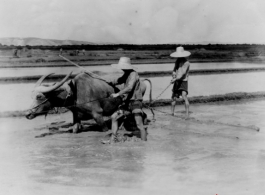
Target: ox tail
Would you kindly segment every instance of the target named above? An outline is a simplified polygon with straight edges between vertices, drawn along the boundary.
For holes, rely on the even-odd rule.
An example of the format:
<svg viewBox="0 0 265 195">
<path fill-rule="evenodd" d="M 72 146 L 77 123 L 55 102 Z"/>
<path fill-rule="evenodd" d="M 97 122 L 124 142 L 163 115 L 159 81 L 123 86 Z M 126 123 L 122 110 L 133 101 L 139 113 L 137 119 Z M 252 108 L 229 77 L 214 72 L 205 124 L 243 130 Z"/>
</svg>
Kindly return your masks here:
<svg viewBox="0 0 265 195">
<path fill-rule="evenodd" d="M 149 102 L 151 105 L 152 101 L 152 83 L 150 79 L 143 79 L 143 81 L 147 81 L 148 82 L 150 86 L 149 98 Z"/>
<path fill-rule="evenodd" d="M 152 83 L 150 79 L 145 79 L 147 78 L 143 79 L 143 81 L 147 81 L 148 82 L 150 86 L 149 97 L 149 105 L 147 107 L 149 108 L 153 115 L 153 121 L 155 121 L 155 114 L 152 107 L 151 108 L 152 100 Z"/>
</svg>

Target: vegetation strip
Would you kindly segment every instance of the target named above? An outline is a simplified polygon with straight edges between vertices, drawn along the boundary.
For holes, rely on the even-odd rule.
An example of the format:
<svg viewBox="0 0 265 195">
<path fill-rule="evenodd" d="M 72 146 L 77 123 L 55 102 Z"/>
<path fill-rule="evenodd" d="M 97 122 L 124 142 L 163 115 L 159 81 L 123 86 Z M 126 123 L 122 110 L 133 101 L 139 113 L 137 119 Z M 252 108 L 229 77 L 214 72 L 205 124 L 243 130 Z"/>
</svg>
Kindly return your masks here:
<svg viewBox="0 0 265 195">
<path fill-rule="evenodd" d="M 265 67 L 261 67 L 263 68 L 243 68 L 237 69 L 239 68 L 219 69 L 210 69 L 194 70 L 190 70 L 190 75 L 196 75 L 215 74 L 222 74 L 237 73 L 256 72 L 260 72 L 265 71 Z M 0 83 L 8 83 L 27 82 L 35 82 L 43 75 L 38 75 L 34 76 L 30 76 L 12 77 L 4 77 L 0 78 Z M 143 77 L 152 77 L 167 76 L 171 75 L 172 71 L 147 71 L 143 72 L 139 72 L 139 75 Z M 55 81 L 60 80 L 66 76 L 64 75 L 53 75 L 49 77 L 46 79 L 50 81 Z M 102 76 L 108 74 L 106 73 L 95 71 L 93 71 L 93 73 L 98 74 Z M 75 75 L 75 74 L 70 77 L 72 78 L 77 75 Z"/>
<path fill-rule="evenodd" d="M 221 95 L 200 96 L 190 97 L 188 101 L 192 104 L 201 104 L 219 102 L 234 101 L 247 100 L 264 99 L 265 97 L 265 91 L 261 91 L 263 92 L 253 92 L 251 93 L 243 92 L 229 93 Z M 6 112 L 2 112 L 0 113 L 0 117 L 21 117 L 25 116 L 25 111 L 8 111 Z M 154 107 L 165 106 L 171 105 L 171 99 L 159 99 L 161 100 L 157 100 L 150 106 Z M 63 113 L 68 111 L 68 110 L 64 108 L 60 108 L 58 113 Z M 183 104 L 182 101 L 184 100 L 177 100 L 177 105 Z M 52 111 L 51 110 L 50 114 L 57 114 Z M 148 101 L 144 101 L 145 104 L 148 104 Z"/>
</svg>

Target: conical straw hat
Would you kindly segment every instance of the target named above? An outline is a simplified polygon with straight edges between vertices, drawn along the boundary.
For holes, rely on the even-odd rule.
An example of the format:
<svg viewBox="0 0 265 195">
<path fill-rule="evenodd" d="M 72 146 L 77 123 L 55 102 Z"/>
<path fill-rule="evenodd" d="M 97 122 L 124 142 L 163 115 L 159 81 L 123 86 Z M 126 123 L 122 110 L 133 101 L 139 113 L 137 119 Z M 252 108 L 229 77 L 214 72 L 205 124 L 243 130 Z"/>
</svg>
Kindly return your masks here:
<svg viewBox="0 0 265 195">
<path fill-rule="evenodd" d="M 134 70 L 135 68 L 131 65 L 131 61 L 130 58 L 126 57 L 121 57 L 119 60 L 118 64 L 111 64 L 112 67 L 115 68 L 123 70 Z"/>
<path fill-rule="evenodd" d="M 185 51 L 183 47 L 177 47 L 176 50 L 177 51 L 169 55 L 172 57 L 178 57 L 176 58 L 181 57 L 187 57 L 191 55 L 191 54 L 189 51 Z"/>
</svg>

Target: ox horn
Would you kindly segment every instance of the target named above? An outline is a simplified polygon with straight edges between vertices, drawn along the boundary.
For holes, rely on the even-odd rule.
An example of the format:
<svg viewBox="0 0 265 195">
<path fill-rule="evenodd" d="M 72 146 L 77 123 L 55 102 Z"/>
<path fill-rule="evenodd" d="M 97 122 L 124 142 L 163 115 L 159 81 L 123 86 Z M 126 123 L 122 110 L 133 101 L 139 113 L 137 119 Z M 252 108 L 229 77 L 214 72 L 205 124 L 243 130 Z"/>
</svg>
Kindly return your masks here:
<svg viewBox="0 0 265 195">
<path fill-rule="evenodd" d="M 55 73 L 49 73 L 51 74 L 44 75 L 39 79 L 35 85 L 34 89 L 35 88 L 37 87 L 40 86 L 44 79 L 45 79 L 51 75 Z"/>
<path fill-rule="evenodd" d="M 57 89 L 65 83 L 67 79 L 71 76 L 72 72 L 71 72 L 67 75 L 66 75 L 64 79 L 58 83 L 55 84 L 55 85 L 48 87 L 41 87 L 39 88 L 39 92 L 44 93 L 48 93 Z"/>
</svg>

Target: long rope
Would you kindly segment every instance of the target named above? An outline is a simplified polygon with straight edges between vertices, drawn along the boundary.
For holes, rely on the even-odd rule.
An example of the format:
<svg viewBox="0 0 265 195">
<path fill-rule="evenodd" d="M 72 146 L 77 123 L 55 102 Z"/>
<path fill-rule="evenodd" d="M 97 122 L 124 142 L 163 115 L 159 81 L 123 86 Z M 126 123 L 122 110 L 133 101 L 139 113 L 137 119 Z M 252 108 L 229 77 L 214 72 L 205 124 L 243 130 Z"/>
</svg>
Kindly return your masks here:
<svg viewBox="0 0 265 195">
<path fill-rule="evenodd" d="M 223 125 L 235 127 L 239 127 L 248 129 L 252 129 L 258 131 L 260 130 L 260 128 L 253 125 L 249 126 L 245 126 L 238 124 L 231 124 L 227 123 L 217 122 L 213 120 L 201 120 L 193 118 L 189 118 L 188 120 L 194 122 L 199 123 L 212 124 Z M 178 116 L 173 115 L 168 112 L 166 112 L 156 109 L 152 107 L 153 111 L 154 110 L 161 113 L 168 115 L 172 117 L 178 118 L 182 120 L 187 120 L 186 118 Z M 160 96 L 171 86 L 171 82 L 156 98 L 152 103 L 152 104 L 156 101 L 157 101 Z M 144 104 L 145 107 L 151 109 L 151 107 L 148 105 Z"/>
<path fill-rule="evenodd" d="M 89 71 L 88 71 L 76 63 L 73 62 L 65 57 L 61 55 L 58 56 L 64 59 L 74 65 L 86 72 L 89 73 L 90 76 L 97 79 L 104 81 L 110 85 L 110 83 L 106 80 L 100 77 L 100 76 Z M 153 115 L 153 120 L 156 120 L 154 119 L 155 117 L 154 113 L 152 109 L 153 108 L 149 108 L 151 111 Z M 160 94 L 161 96 L 163 92 L 164 94 L 164 92 L 171 84 L 170 85 Z M 159 97 L 158 95 L 157 99 Z M 157 100 L 156 98 L 155 102 Z M 90 102 L 85 102 L 88 103 Z M 151 101 L 150 103 L 152 103 Z"/>
<path fill-rule="evenodd" d="M 156 97 L 154 101 L 152 101 L 152 105 L 155 101 L 157 101 L 160 96 L 171 86 L 171 82 L 160 94 Z"/>
<path fill-rule="evenodd" d="M 103 97 L 105 98 L 100 98 L 89 101 L 83 103 L 71 105 L 69 106 L 63 106 L 63 107 L 68 109 L 69 108 L 74 107 L 79 105 L 83 105 L 89 103 L 101 100 L 107 99 L 110 97 Z M 38 114 L 47 113 L 50 111 L 54 110 L 52 109 L 50 109 L 44 112 L 38 112 Z M 35 109 L 33 108 L 29 109 L 27 110 L 30 110 Z"/>
<path fill-rule="evenodd" d="M 235 127 L 239 127 L 248 129 L 252 129 L 258 131 L 260 130 L 260 128 L 252 125 L 250 126 L 245 126 L 238 124 L 233 124 L 217 122 L 213 120 L 207 121 L 200 120 L 193 118 L 189 118 L 189 121 L 200 123 L 204 123 L 209 124 L 209 123 L 214 124 L 230 126 Z M 88 73 L 93 77 L 104 81 L 108 83 L 105 79 L 101 78 L 100 76 L 89 71 L 88 71 L 76 63 L 73 62 L 61 55 L 58 55 L 62 58 L 81 69 Z M 157 111 L 168 115 L 172 117 L 176 117 L 182 119 L 182 120 L 184 119 L 183 117 L 175 116 L 176 115 L 172 116 L 170 113 L 162 111 L 161 111 L 157 109 L 151 108 L 151 107 L 147 105 L 143 105 L 149 108 L 151 110 L 153 109 Z M 171 86 L 171 82 L 156 98 L 151 104 L 152 104 L 156 101 L 157 101 L 160 96 Z M 65 107 L 65 108 L 69 108 L 77 105 L 81 105 L 95 101 L 108 98 L 108 97 L 104 98 L 97 99 L 80 104 L 78 104 L 70 106 Z"/>
<path fill-rule="evenodd" d="M 260 128 L 253 125 L 249 126 L 245 126 L 238 124 L 231 124 L 227 123 L 217 122 L 213 120 L 208 120 L 210 121 L 205 120 L 201 120 L 193 118 L 189 118 L 188 120 L 196 123 L 212 124 L 223 125 L 227 126 L 238 127 L 248 129 L 252 129 L 258 131 L 260 130 Z M 162 111 L 158 109 L 153 108 L 155 107 L 150 107 L 149 105 L 145 104 L 143 104 L 143 106 L 151 110 L 153 109 L 154 110 L 161 113 L 168 115 L 172 117 L 181 119 L 182 120 L 187 120 L 183 117 L 173 115 L 175 116 L 173 116 L 168 112 Z M 68 106 L 64 106 L 64 108 L 69 108 L 74 107 L 78 105 L 82 105 L 88 103 L 105 99 L 109 98 L 110 97 L 105 97 L 103 98 L 95 99 L 93 100 L 78 104 Z M 48 111 L 43 112 L 39 112 L 39 114 L 43 113 L 47 113 L 53 109 L 49 109 Z M 165 91 L 164 89 L 163 93 Z M 166 88 L 167 89 L 169 86 Z M 162 93 L 159 95 L 160 96 Z M 29 110 L 31 110 L 30 108 Z"/>
<path fill-rule="evenodd" d="M 240 124 L 233 124 L 227 123 L 217 122 L 213 120 L 201 120 L 193 118 L 189 118 L 187 119 L 184 117 L 174 115 L 174 117 L 171 113 L 163 111 L 153 108 L 153 110 L 154 110 L 161 113 L 168 115 L 175 118 L 179 118 L 179 119 L 187 121 L 187 120 L 193 122 L 198 123 L 211 124 L 222 125 L 234 127 L 238 127 L 248 129 L 257 130 L 255 131 L 260 131 L 260 128 L 256 126 L 252 125 L 248 126 L 244 126 Z M 149 106 L 147 105 L 143 105 L 148 108 Z"/>
<path fill-rule="evenodd" d="M 74 65 L 81 69 L 85 72 L 89 74 L 94 78 L 104 81 L 107 83 L 109 82 L 98 75 L 94 73 L 87 70 L 76 63 L 73 62 L 65 57 L 61 55 L 58 56 L 60 57 Z"/>
</svg>

